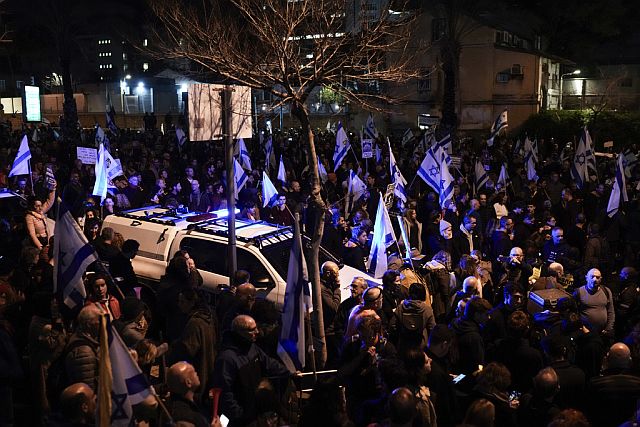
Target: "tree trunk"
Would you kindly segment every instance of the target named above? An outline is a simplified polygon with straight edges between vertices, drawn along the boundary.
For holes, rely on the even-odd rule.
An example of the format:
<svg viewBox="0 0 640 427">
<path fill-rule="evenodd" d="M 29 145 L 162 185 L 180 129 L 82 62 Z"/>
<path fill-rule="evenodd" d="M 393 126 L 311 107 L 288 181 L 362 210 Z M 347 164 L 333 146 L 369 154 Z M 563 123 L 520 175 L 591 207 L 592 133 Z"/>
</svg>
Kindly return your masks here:
<svg viewBox="0 0 640 427">
<path fill-rule="evenodd" d="M 444 85 L 442 117 L 442 126 L 444 133 L 453 133 L 457 126 L 456 100 L 457 96 L 457 85 L 456 85 L 458 70 L 457 66 L 458 62 L 455 47 L 451 45 L 451 42 L 444 42 L 442 53 L 443 59 Z"/>
<path fill-rule="evenodd" d="M 72 84 L 71 73 L 71 60 L 67 57 L 60 57 L 64 97 L 63 106 L 63 123 L 60 124 L 62 129 L 64 139 L 77 141 L 80 137 L 78 127 L 78 115 L 76 103 L 73 94 L 74 93 Z"/>
<path fill-rule="evenodd" d="M 311 237 L 311 256 L 307 259 L 308 269 L 312 285 L 312 297 L 314 309 L 311 320 L 314 332 L 314 344 L 318 368 L 323 368 L 327 360 L 327 351 L 321 292 L 320 268 L 319 263 L 319 253 L 324 227 L 324 221 L 326 206 L 321 195 L 321 188 L 313 132 L 310 126 L 308 112 L 304 104 L 293 105 L 292 111 L 301 123 L 303 135 L 307 134 L 307 160 L 309 167 L 309 176 L 311 192 L 307 209 L 314 213 L 310 216 L 315 219 Z"/>
</svg>

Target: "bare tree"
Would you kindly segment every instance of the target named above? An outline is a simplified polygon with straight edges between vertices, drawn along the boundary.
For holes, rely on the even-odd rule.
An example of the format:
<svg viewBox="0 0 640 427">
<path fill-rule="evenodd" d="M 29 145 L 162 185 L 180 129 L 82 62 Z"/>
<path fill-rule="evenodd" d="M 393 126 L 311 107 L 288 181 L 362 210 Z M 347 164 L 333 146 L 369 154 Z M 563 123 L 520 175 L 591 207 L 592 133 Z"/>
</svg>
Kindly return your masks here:
<svg viewBox="0 0 640 427">
<path fill-rule="evenodd" d="M 170 59 L 187 58 L 204 70 L 218 75 L 227 80 L 269 92 L 277 98 L 280 104 L 290 104 L 292 114 L 299 120 L 306 138 L 306 152 L 310 173 L 311 202 L 308 207 L 315 211 L 315 225 L 312 236 L 312 255 L 309 260 L 315 309 L 314 323 L 316 336 L 322 339 L 325 335 L 322 320 L 318 258 L 319 247 L 323 231 L 326 206 L 321 196 L 313 132 L 310 126 L 307 101 L 314 88 L 321 86 L 330 87 L 350 102 L 371 110 L 383 110 L 395 99 L 385 92 L 367 93 L 356 89 L 372 83 L 399 83 L 416 76 L 413 60 L 418 51 L 410 46 L 412 25 L 415 17 L 402 0 L 393 6 L 397 12 L 391 11 L 388 4 L 382 7 L 375 19 L 362 19 L 361 11 L 357 11 L 350 19 L 348 13 L 356 2 L 340 0 L 208 0 L 200 3 L 176 0 L 149 0 L 153 11 L 162 25 L 157 30 L 160 46 L 156 52 L 157 56 Z M 326 348 L 322 348 L 321 365 L 326 359 Z"/>
</svg>

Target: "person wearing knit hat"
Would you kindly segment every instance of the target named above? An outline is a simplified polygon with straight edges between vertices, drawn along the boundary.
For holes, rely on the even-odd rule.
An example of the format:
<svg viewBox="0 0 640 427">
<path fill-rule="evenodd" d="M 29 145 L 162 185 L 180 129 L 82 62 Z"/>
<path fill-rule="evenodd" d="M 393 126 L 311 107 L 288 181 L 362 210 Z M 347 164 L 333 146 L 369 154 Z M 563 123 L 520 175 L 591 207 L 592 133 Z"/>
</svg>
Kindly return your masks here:
<svg viewBox="0 0 640 427">
<path fill-rule="evenodd" d="M 453 236 L 452 224 L 445 220 L 441 220 L 439 224 L 439 228 L 441 236 L 446 240 L 451 240 Z"/>
</svg>

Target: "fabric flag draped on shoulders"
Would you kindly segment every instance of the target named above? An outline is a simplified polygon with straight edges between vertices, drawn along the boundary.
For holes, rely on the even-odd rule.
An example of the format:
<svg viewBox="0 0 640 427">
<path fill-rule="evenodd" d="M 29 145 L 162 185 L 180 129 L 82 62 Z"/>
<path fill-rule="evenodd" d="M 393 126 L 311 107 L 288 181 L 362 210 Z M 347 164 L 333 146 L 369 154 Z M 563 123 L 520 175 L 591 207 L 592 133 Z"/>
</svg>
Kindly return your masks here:
<svg viewBox="0 0 640 427">
<path fill-rule="evenodd" d="M 350 144 L 346 133 L 341 123 L 339 121 L 336 136 L 336 144 L 333 157 L 334 167 L 334 172 L 337 170 L 346 157 Z"/>
<path fill-rule="evenodd" d="M 98 259 L 94 249 L 90 244 L 64 203 L 59 204 L 59 215 L 55 225 L 54 238 L 54 292 L 60 294 L 65 305 L 71 308 L 84 304 L 86 293 L 82 278 L 88 266 Z"/>
<path fill-rule="evenodd" d="M 133 417 L 133 405 L 141 403 L 148 397 L 155 394 L 142 371 L 134 360 L 122 339 L 106 316 L 102 316 L 100 334 L 100 351 L 98 395 L 98 426 L 108 425 L 118 427 L 125 427 L 130 425 Z"/>
<path fill-rule="evenodd" d="M 367 266 L 368 272 L 376 278 L 381 278 L 384 273 L 387 269 L 387 258 L 386 249 L 396 241 L 395 235 L 388 212 L 384 203 L 384 198 L 380 195 L 378 205 L 371 249 L 368 259 Z"/>
<path fill-rule="evenodd" d="M 505 108 L 502 113 L 497 117 L 491 128 L 491 134 L 487 142 L 487 146 L 493 146 L 494 141 L 495 137 L 499 134 L 502 129 L 508 127 L 508 112 Z"/>
<path fill-rule="evenodd" d="M 30 163 L 31 155 L 28 142 L 28 139 L 26 135 L 24 135 L 21 141 L 19 149 L 10 172 L 9 177 L 20 175 L 30 175 Z"/>
<path fill-rule="evenodd" d="M 287 368 L 291 372 L 301 371 L 305 366 L 306 346 L 305 316 L 311 304 L 310 292 L 306 260 L 304 255 L 299 226 L 299 221 L 295 220 L 293 245 L 290 252 L 287 276 L 287 280 L 282 317 L 282 327 L 277 349 L 277 353 Z"/>
<path fill-rule="evenodd" d="M 265 171 L 263 171 L 262 193 L 263 199 L 263 207 L 273 207 L 277 201 L 279 196 L 277 191 L 275 187 L 269 178 Z"/>
<path fill-rule="evenodd" d="M 616 162 L 616 166 L 615 179 L 607 207 L 607 215 L 611 218 L 618 212 L 621 206 L 621 200 L 625 202 L 628 201 L 628 196 L 626 188 L 626 180 L 624 170 L 624 155 L 618 154 Z"/>
</svg>

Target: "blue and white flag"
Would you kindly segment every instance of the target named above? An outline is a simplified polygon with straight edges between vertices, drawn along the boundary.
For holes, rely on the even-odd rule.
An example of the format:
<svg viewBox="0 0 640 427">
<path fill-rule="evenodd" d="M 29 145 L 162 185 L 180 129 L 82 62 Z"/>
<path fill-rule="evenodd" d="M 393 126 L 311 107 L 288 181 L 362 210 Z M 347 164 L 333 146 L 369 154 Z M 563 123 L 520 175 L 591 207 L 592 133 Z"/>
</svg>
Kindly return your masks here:
<svg viewBox="0 0 640 427">
<path fill-rule="evenodd" d="M 105 156 L 107 176 L 107 179 L 110 183 L 116 177 L 124 175 L 124 172 L 119 159 L 114 159 L 111 155 L 109 151 L 105 150 Z"/>
<path fill-rule="evenodd" d="M 325 168 L 319 158 L 318 156 L 317 158 L 318 166 L 318 170 L 319 176 L 323 184 L 327 182 L 328 178 L 328 174 Z"/>
<path fill-rule="evenodd" d="M 273 207 L 278 200 L 278 193 L 275 187 L 269 178 L 265 171 L 263 171 L 262 193 L 263 199 L 263 207 Z"/>
<path fill-rule="evenodd" d="M 96 125 L 95 140 L 95 146 L 99 148 L 100 144 L 104 144 L 106 139 L 106 136 L 103 129 L 102 129 L 100 125 Z"/>
<path fill-rule="evenodd" d="M 487 184 L 489 177 L 483 165 L 480 160 L 476 160 L 475 165 L 475 189 L 477 193 L 481 188 Z"/>
<path fill-rule="evenodd" d="M 366 184 L 361 180 L 357 173 L 351 170 L 349 176 L 347 192 L 345 208 L 345 217 L 348 217 L 350 212 L 353 210 L 354 204 L 362 198 L 367 190 Z"/>
<path fill-rule="evenodd" d="M 266 142 L 265 147 L 265 169 L 268 170 L 275 164 L 275 156 L 272 137 L 273 136 L 269 135 Z"/>
<path fill-rule="evenodd" d="M 446 155 L 447 164 L 449 165 L 451 164 L 451 160 L 450 155 L 453 151 L 451 135 L 449 134 L 448 134 L 435 144 L 434 152 L 438 149 L 442 149 L 444 154 Z"/>
<path fill-rule="evenodd" d="M 106 198 L 108 186 L 107 167 L 106 151 L 103 143 L 101 143 L 99 147 L 97 160 L 95 166 L 95 182 L 93 190 L 92 195 L 98 196 L 102 199 Z"/>
<path fill-rule="evenodd" d="M 638 160 L 636 155 L 629 147 L 623 152 L 625 168 L 625 174 L 627 178 L 631 177 L 635 168 L 638 164 Z"/>
<path fill-rule="evenodd" d="M 530 159 L 532 159 L 533 163 L 536 164 L 538 163 L 538 159 L 537 152 L 536 148 L 534 144 L 528 137 L 525 137 L 524 146 L 524 160 L 525 164 L 529 162 Z"/>
<path fill-rule="evenodd" d="M 414 136 L 413 133 L 409 127 L 404 133 L 402 137 L 401 144 L 402 148 L 404 149 L 408 143 L 412 140 Z"/>
<path fill-rule="evenodd" d="M 85 289 L 82 278 L 86 268 L 98 258 L 93 247 L 89 244 L 87 239 L 77 223 L 74 219 L 64 203 L 60 203 L 59 212 L 54 231 L 54 292 L 60 294 L 65 305 L 72 309 L 77 305 L 82 306 L 86 297 Z"/>
<path fill-rule="evenodd" d="M 376 142 L 374 151 L 375 153 L 376 161 L 379 165 L 382 161 L 382 149 Z"/>
<path fill-rule="evenodd" d="M 103 372 L 98 388 L 98 404 L 110 406 L 111 411 L 109 425 L 117 427 L 126 427 L 130 425 L 133 417 L 133 405 L 141 403 L 148 397 L 155 394 L 146 377 L 132 357 L 131 353 L 111 323 L 107 323 L 108 354 L 102 347 L 105 343 L 101 342 L 100 370 L 106 373 L 111 373 L 110 380 Z"/>
<path fill-rule="evenodd" d="M 369 114 L 364 131 L 364 135 L 366 139 L 370 139 L 374 140 L 378 138 L 378 132 L 375 126 L 372 114 Z"/>
<path fill-rule="evenodd" d="M 524 147 L 522 142 L 519 138 L 514 145 L 512 154 L 514 155 L 518 155 L 522 157 L 524 156 Z"/>
<path fill-rule="evenodd" d="M 30 163 L 31 155 L 28 142 L 28 139 L 26 135 L 24 135 L 21 141 L 19 149 L 10 172 L 9 177 L 20 175 L 30 175 Z"/>
<path fill-rule="evenodd" d="M 176 131 L 175 129 L 176 135 L 176 139 L 179 147 L 182 147 L 185 143 L 187 138 L 185 133 L 182 128 L 176 127 Z"/>
<path fill-rule="evenodd" d="M 502 129 L 508 127 L 508 114 L 507 109 L 504 109 L 502 113 L 498 116 L 493 124 L 492 124 L 490 137 L 487 141 L 487 146 L 493 146 L 494 141 L 495 137 L 499 134 Z"/>
<path fill-rule="evenodd" d="M 497 184 L 501 184 L 502 188 L 506 188 L 510 182 L 510 178 L 508 174 L 507 169 L 505 164 L 502 164 L 502 165 L 499 176 L 497 182 Z"/>
<path fill-rule="evenodd" d="M 582 131 L 580 139 L 584 141 L 585 151 L 585 155 L 589 180 L 594 181 L 597 179 L 597 170 L 595 152 L 593 148 L 592 141 L 590 135 L 586 126 L 585 126 Z"/>
<path fill-rule="evenodd" d="M 240 199 L 239 198 L 239 194 L 242 189 L 248 181 L 248 177 L 246 173 L 242 167 L 235 158 L 233 159 L 234 165 L 234 174 L 235 188 L 234 195 L 236 200 Z"/>
<path fill-rule="evenodd" d="M 369 274 L 378 279 L 384 274 L 388 266 L 386 250 L 390 246 L 396 241 L 395 235 L 388 212 L 384 203 L 384 198 L 380 195 L 377 211 L 371 248 L 367 263 L 367 267 Z"/>
<path fill-rule="evenodd" d="M 626 187 L 626 180 L 624 170 L 624 156 L 620 153 L 617 157 L 615 179 L 607 207 L 607 215 L 611 218 L 617 213 L 621 205 L 621 201 L 628 202 L 628 197 Z"/>
<path fill-rule="evenodd" d="M 243 168 L 250 171 L 252 170 L 251 166 L 251 162 L 249 153 L 247 149 L 243 138 L 239 138 L 241 139 L 237 140 L 234 146 L 234 155 L 239 161 L 239 162 Z"/>
<path fill-rule="evenodd" d="M 388 138 L 387 139 L 389 148 L 390 160 L 390 167 L 392 183 L 394 184 L 394 194 L 401 202 L 402 207 L 407 201 L 406 187 L 407 183 L 406 179 L 402 175 L 399 169 L 396 161 L 391 149 L 390 142 Z"/>
<path fill-rule="evenodd" d="M 334 173 L 338 169 L 340 165 L 344 160 L 347 155 L 350 145 L 346 132 L 342 126 L 341 122 L 338 122 L 338 127 L 336 135 L 336 144 L 333 157 L 334 167 Z"/>
<path fill-rule="evenodd" d="M 277 350 L 278 355 L 290 372 L 302 371 L 306 362 L 307 340 L 304 320 L 311 304 L 310 289 L 306 261 L 304 255 L 298 221 L 295 221 L 293 243 L 290 254 L 287 275 L 287 280 L 282 317 L 282 325 Z"/>
<path fill-rule="evenodd" d="M 440 205 L 442 209 L 446 209 L 450 205 L 453 200 L 454 194 L 454 180 L 449 170 L 446 158 L 442 157 L 440 163 L 440 176 L 439 197 Z"/>
<path fill-rule="evenodd" d="M 529 154 L 525 154 L 525 166 L 527 173 L 527 179 L 530 181 L 535 181 L 537 182 L 539 178 L 537 174 L 536 168 L 536 164 L 534 158 L 534 157 L 530 152 Z"/>
<path fill-rule="evenodd" d="M 426 154 L 424 159 L 421 164 L 417 172 L 417 175 L 424 180 L 427 184 L 433 188 L 433 190 L 439 193 L 440 189 L 440 165 L 432 149 L 429 149 Z"/>
<path fill-rule="evenodd" d="M 283 161 L 283 157 L 281 156 L 280 158 L 277 176 L 277 179 L 282 182 L 280 183 L 284 186 L 285 185 L 287 180 L 286 175 L 286 173 Z"/>
<path fill-rule="evenodd" d="M 106 112 L 106 121 L 107 127 L 113 135 L 117 135 L 119 130 L 115 123 L 115 111 L 114 111 L 112 106 L 111 105 L 111 109 Z"/>
<path fill-rule="evenodd" d="M 588 181 L 589 181 L 589 177 L 587 165 L 587 160 L 585 142 L 582 137 L 578 144 L 571 167 L 571 175 L 573 180 L 575 181 L 578 188 L 583 189 Z"/>
</svg>

